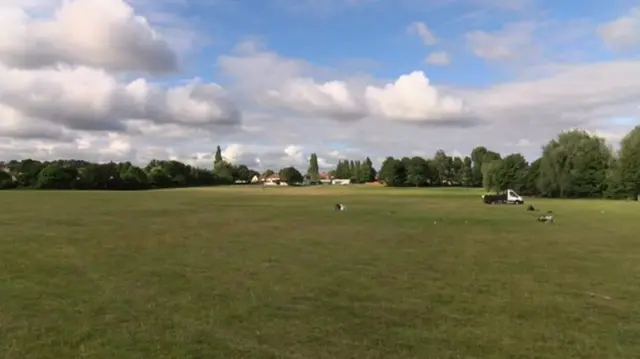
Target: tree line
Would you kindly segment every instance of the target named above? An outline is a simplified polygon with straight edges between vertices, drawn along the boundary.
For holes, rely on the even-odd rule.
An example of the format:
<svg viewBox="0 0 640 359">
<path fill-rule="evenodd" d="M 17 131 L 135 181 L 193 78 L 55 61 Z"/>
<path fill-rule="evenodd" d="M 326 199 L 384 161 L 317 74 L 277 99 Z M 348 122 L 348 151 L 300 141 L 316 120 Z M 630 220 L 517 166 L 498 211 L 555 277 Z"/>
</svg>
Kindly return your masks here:
<svg viewBox="0 0 640 359">
<path fill-rule="evenodd" d="M 341 160 L 329 174 L 334 178 L 349 179 L 356 184 L 379 181 L 387 186 L 398 187 L 452 186 L 481 187 L 488 191 L 500 191 L 510 188 L 524 195 L 530 195 L 563 198 L 637 198 L 640 193 L 640 125 L 622 139 L 619 151 L 613 151 L 601 137 L 579 130 L 562 132 L 543 147 L 541 157 L 530 163 L 519 153 L 503 155 L 481 146 L 475 147 L 468 156 L 450 156 L 440 149 L 432 158 L 418 157 L 386 158 L 377 171 L 369 157 L 362 160 Z M 223 160 L 219 145 L 215 152 L 212 170 L 191 166 L 178 161 L 152 160 L 142 168 L 129 162 L 97 164 L 79 160 L 38 161 L 30 159 L 18 161 L 0 162 L 0 189 L 21 188 L 48 189 L 104 189 L 121 190 L 226 185 L 237 183 L 249 183 L 255 176 L 266 177 L 277 173 L 270 169 L 260 173 L 242 164 L 233 164 Z M 321 177 L 316 153 L 310 155 L 309 166 L 304 174 L 294 167 L 286 167 L 277 171 L 281 181 L 292 183 L 318 183 Z"/>
<path fill-rule="evenodd" d="M 613 151 L 602 137 L 579 130 L 574 130 L 563 132 L 543 146 L 541 157 L 530 163 L 519 153 L 508 154 L 504 156 L 481 146 L 474 148 L 469 156 L 463 158 L 447 156 L 444 151 L 437 151 L 433 158 L 427 159 L 420 157 L 388 158 L 382 163 L 379 173 L 379 180 L 389 186 L 451 186 L 482 187 L 487 191 L 500 191 L 512 189 L 524 195 L 563 198 L 629 198 L 637 200 L 640 193 L 640 125 L 623 137 L 618 151 Z"/>
<path fill-rule="evenodd" d="M 79 160 L 38 161 L 30 159 L 5 162 L 0 162 L 0 189 L 23 188 L 44 189 L 132 190 L 163 188 L 227 185 L 239 182 L 249 182 L 258 172 L 242 164 L 236 165 L 222 160 L 220 147 L 218 146 L 214 159 L 214 165 L 212 170 L 191 166 L 178 161 L 168 160 L 153 160 L 143 167 L 137 166 L 129 162 L 115 163 L 95 163 Z"/>
</svg>

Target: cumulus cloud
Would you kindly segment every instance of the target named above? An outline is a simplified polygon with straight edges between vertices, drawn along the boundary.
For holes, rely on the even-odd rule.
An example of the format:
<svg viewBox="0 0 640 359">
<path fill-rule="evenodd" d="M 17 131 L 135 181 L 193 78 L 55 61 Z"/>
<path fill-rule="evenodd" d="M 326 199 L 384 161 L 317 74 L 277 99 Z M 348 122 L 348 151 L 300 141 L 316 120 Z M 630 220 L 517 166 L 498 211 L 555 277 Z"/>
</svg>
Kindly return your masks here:
<svg viewBox="0 0 640 359">
<path fill-rule="evenodd" d="M 243 53 L 238 56 L 223 56 L 219 61 L 220 69 L 244 85 L 244 89 L 252 93 L 252 99 L 261 105 L 274 107 L 313 117 L 331 118 L 341 121 L 351 121 L 366 118 L 377 118 L 392 121 L 409 122 L 425 125 L 447 125 L 456 126 L 473 124 L 473 116 L 462 100 L 442 93 L 442 91 L 431 84 L 425 73 L 418 71 L 402 75 L 391 83 L 377 82 L 369 79 L 351 78 L 334 79 L 325 81 L 314 78 L 312 66 L 299 60 L 282 58 L 273 52 L 261 51 L 246 44 Z"/>
<path fill-rule="evenodd" d="M 132 7 L 122 0 L 74 0 L 64 2 L 51 17 L 43 19 L 29 15 L 28 8 L 0 8 L 0 61 L 11 67 L 30 68 L 39 68 L 63 64 L 91 66 L 116 71 L 135 71 L 164 72 L 176 70 L 178 65 L 177 56 L 144 18 L 136 15 Z"/>
<path fill-rule="evenodd" d="M 629 10 L 629 13 L 612 21 L 599 26 L 597 30 L 598 34 L 605 43 L 606 45 L 615 50 L 629 50 L 640 46 L 640 7 Z"/>
<path fill-rule="evenodd" d="M 268 90 L 265 98 L 268 103 L 300 113 L 343 120 L 351 120 L 372 117 L 393 121 L 404 121 L 418 123 L 426 125 L 431 124 L 445 125 L 450 124 L 455 126 L 471 121 L 471 116 L 463 101 L 457 98 L 441 94 L 431 83 L 423 72 L 418 71 L 403 75 L 392 83 L 388 83 L 382 86 L 372 84 L 362 87 L 343 81 L 332 81 L 321 83 L 316 82 L 312 79 L 291 79 L 276 89 Z"/>
<path fill-rule="evenodd" d="M 179 86 L 164 88 L 150 84 L 145 79 L 139 79 L 129 83 L 121 83 L 112 75 L 102 70 L 84 67 L 61 67 L 54 69 L 32 70 L 10 69 L 0 66 L 0 104 L 12 109 L 15 116 L 45 120 L 51 123 L 62 125 L 67 128 L 81 130 L 99 130 L 122 131 L 126 129 L 125 121 L 132 119 L 148 119 L 158 123 L 179 123 L 187 126 L 234 125 L 240 122 L 240 114 L 227 97 L 226 92 L 218 85 L 195 81 Z"/>
<path fill-rule="evenodd" d="M 450 96 L 441 95 L 437 89 L 431 85 L 429 80 L 423 72 L 416 71 L 406 75 L 402 75 L 393 83 L 386 84 L 384 87 L 368 86 L 365 91 L 365 98 L 367 102 L 367 106 L 372 116 L 395 120 L 428 123 L 432 122 L 443 125 L 449 123 L 459 125 L 470 120 L 468 110 L 461 99 Z"/>
</svg>

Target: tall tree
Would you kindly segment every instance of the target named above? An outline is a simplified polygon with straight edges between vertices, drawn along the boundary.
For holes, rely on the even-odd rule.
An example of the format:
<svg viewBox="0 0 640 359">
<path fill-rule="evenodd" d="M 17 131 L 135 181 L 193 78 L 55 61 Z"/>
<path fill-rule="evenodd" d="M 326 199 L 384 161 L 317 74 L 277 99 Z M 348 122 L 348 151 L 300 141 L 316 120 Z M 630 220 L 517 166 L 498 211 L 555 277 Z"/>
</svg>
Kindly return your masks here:
<svg viewBox="0 0 640 359">
<path fill-rule="evenodd" d="M 218 145 L 216 149 L 215 155 L 214 158 L 214 165 L 215 165 L 223 161 L 223 158 L 221 152 L 221 147 Z"/>
<path fill-rule="evenodd" d="M 638 200 L 638 196 L 640 195 L 640 126 L 637 126 L 622 139 L 617 166 L 621 186 L 634 200 Z"/>
<path fill-rule="evenodd" d="M 319 176 L 319 171 L 318 158 L 315 152 L 310 155 L 309 163 L 309 167 L 307 171 L 307 173 L 310 179 L 314 181 L 318 180 Z"/>
<path fill-rule="evenodd" d="M 373 168 L 373 164 L 370 158 L 366 157 L 365 161 L 361 165 L 359 173 L 360 177 L 360 182 L 363 183 L 371 182 L 375 181 L 376 173 L 375 169 Z"/>
<path fill-rule="evenodd" d="M 452 158 L 448 156 L 444 150 L 437 150 L 432 161 L 434 167 L 437 174 L 437 179 L 435 185 L 450 185 L 453 181 L 452 174 L 452 170 L 453 162 Z"/>
<path fill-rule="evenodd" d="M 573 130 L 559 134 L 557 138 L 550 141 L 543 149 L 542 159 L 540 171 L 540 188 L 544 195 L 562 197 L 588 197 L 601 196 L 605 188 L 605 180 L 613 158 L 611 151 L 602 138 L 580 130 Z"/>
<path fill-rule="evenodd" d="M 353 181 L 354 180 L 356 180 L 356 163 L 354 160 L 350 160 L 349 163 L 349 177 L 346 177 L 349 179 Z"/>
<path fill-rule="evenodd" d="M 482 165 L 482 169 L 483 187 L 487 192 L 492 191 L 499 191 L 500 189 L 498 184 L 496 180 L 496 175 L 501 165 L 501 160 L 495 160 L 491 161 L 485 162 Z"/>
<path fill-rule="evenodd" d="M 417 156 L 410 158 L 406 166 L 406 177 L 407 184 L 416 187 L 423 186 L 427 185 L 429 174 L 429 169 L 427 161 L 424 158 Z"/>
<path fill-rule="evenodd" d="M 523 181 L 523 185 L 520 189 L 522 195 L 531 196 L 535 195 L 539 195 L 539 181 L 540 173 L 541 159 L 539 158 L 530 164 L 527 168 Z"/>
<path fill-rule="evenodd" d="M 379 174 L 380 181 L 384 183 L 388 186 L 396 187 L 403 186 L 406 182 L 406 174 L 405 169 L 401 161 L 392 157 L 387 157 L 383 162 L 380 169 Z"/>
<path fill-rule="evenodd" d="M 628 185 L 622 178 L 621 164 L 620 163 L 619 158 L 613 158 L 607 173 L 605 180 L 604 197 L 612 199 L 616 199 L 629 198 L 630 194 L 633 197 L 630 190 L 631 189 Z M 637 195 L 634 199 L 637 200 Z"/>
<path fill-rule="evenodd" d="M 451 177 L 453 184 L 459 186 L 463 185 L 463 170 L 464 166 L 463 159 L 458 156 L 454 156 L 456 157 L 452 158 L 451 165 Z"/>
<path fill-rule="evenodd" d="M 224 184 L 232 184 L 235 180 L 234 174 L 236 174 L 234 166 L 227 162 L 222 160 L 214 165 L 213 172 L 216 176 L 219 181 Z"/>
<path fill-rule="evenodd" d="M 495 187 L 500 190 L 512 189 L 519 192 L 524 185 L 528 164 L 525 158 L 521 154 L 518 153 L 514 154 L 510 154 L 500 161 L 498 167 L 495 169 L 494 176 Z"/>
<path fill-rule="evenodd" d="M 362 183 L 361 178 L 361 176 L 362 164 L 360 160 L 356 160 L 354 163 L 354 170 L 351 177 L 352 181 L 356 183 Z"/>
<path fill-rule="evenodd" d="M 463 163 L 461 172 L 460 176 L 461 180 L 463 186 L 470 187 L 474 186 L 472 158 L 468 156 L 464 156 Z"/>
<path fill-rule="evenodd" d="M 347 160 L 339 160 L 339 161 L 336 168 L 335 173 L 336 178 L 341 179 L 347 179 L 351 178 L 349 165 L 349 161 Z"/>
<path fill-rule="evenodd" d="M 472 185 L 475 187 L 479 187 L 483 186 L 482 173 L 482 163 L 483 165 L 485 155 L 488 151 L 486 147 L 482 146 L 476 146 L 472 151 L 470 157 L 472 161 Z"/>
</svg>

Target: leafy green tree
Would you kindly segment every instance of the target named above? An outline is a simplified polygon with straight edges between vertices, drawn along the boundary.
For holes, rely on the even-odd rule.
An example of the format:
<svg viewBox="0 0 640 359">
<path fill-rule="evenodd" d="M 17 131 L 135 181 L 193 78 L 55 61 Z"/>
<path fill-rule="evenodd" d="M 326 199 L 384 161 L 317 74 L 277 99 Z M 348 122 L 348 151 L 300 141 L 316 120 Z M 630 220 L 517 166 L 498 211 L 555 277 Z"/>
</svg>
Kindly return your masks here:
<svg viewBox="0 0 640 359">
<path fill-rule="evenodd" d="M 319 179 L 319 171 L 318 158 L 315 152 L 310 155 L 309 163 L 309 167 L 307 171 L 308 175 L 311 180 L 315 181 Z"/>
<path fill-rule="evenodd" d="M 387 157 L 382 164 L 380 169 L 379 176 L 380 180 L 387 186 L 397 187 L 405 185 L 406 181 L 406 173 L 405 168 L 400 160 L 396 159 L 392 157 Z"/>
<path fill-rule="evenodd" d="M 528 164 L 525 158 L 521 154 L 517 153 L 515 154 L 511 154 L 499 161 L 498 167 L 494 169 L 493 178 L 495 188 L 499 190 L 513 189 L 519 193 L 525 184 L 525 177 L 527 173 Z"/>
<path fill-rule="evenodd" d="M 618 166 L 619 187 L 628 193 L 634 200 L 638 200 L 638 196 L 640 195 L 640 126 L 637 126 L 622 139 L 619 153 Z"/>
<path fill-rule="evenodd" d="M 451 163 L 451 177 L 453 184 L 459 186 L 463 185 L 463 173 L 464 163 L 462 159 L 458 156 L 452 158 Z"/>
<path fill-rule="evenodd" d="M 603 195 L 605 188 L 605 181 L 608 170 L 612 162 L 613 156 L 610 149 L 606 144 L 603 138 L 590 134 L 585 131 L 573 130 L 559 134 L 557 138 L 550 141 L 543 149 L 542 159 L 540 171 L 540 189 L 544 195 L 556 197 L 598 197 Z"/>
<path fill-rule="evenodd" d="M 335 176 L 340 179 L 347 179 L 351 178 L 351 175 L 349 165 L 349 161 L 347 160 L 339 160 L 335 170 Z"/>
<path fill-rule="evenodd" d="M 165 170 L 161 167 L 154 167 L 148 174 L 148 181 L 150 185 L 154 188 L 168 188 L 172 186 L 172 179 Z"/>
<path fill-rule="evenodd" d="M 71 184 L 74 179 L 71 176 L 63 167 L 57 164 L 50 164 L 44 168 L 39 172 L 36 183 L 36 188 L 47 189 L 69 189 L 72 187 Z"/>
<path fill-rule="evenodd" d="M 522 186 L 520 189 L 520 194 L 528 196 L 534 196 L 540 194 L 539 187 L 539 183 L 541 159 L 537 159 L 528 166 L 525 173 Z"/>
<path fill-rule="evenodd" d="M 131 165 L 125 168 L 123 172 L 121 172 L 120 177 L 123 189 L 128 189 L 132 190 L 145 189 L 150 187 L 148 177 L 146 173 L 139 167 Z"/>
<path fill-rule="evenodd" d="M 4 189 L 8 189 L 15 188 L 16 184 L 13 180 L 12 175 L 0 169 L 0 190 Z"/>
<path fill-rule="evenodd" d="M 417 187 L 426 186 L 429 176 L 429 167 L 427 162 L 424 158 L 417 156 L 411 158 L 408 162 L 406 166 L 406 180 L 409 185 Z"/>
<path fill-rule="evenodd" d="M 353 168 L 350 179 L 351 179 L 352 183 L 360 183 L 360 173 L 362 165 L 360 160 L 356 160 L 355 162 L 354 160 Z"/>
<path fill-rule="evenodd" d="M 359 171 L 360 183 L 366 183 L 375 181 L 376 174 L 376 170 L 374 169 L 373 164 L 370 158 L 366 157 L 364 161 L 361 165 Z"/>
<path fill-rule="evenodd" d="M 486 147 L 482 146 L 478 146 L 473 149 L 470 157 L 472 161 L 472 187 L 482 187 L 483 185 L 482 164 L 483 166 L 485 156 L 488 151 Z"/>
<path fill-rule="evenodd" d="M 471 157 L 467 156 L 466 156 L 463 160 L 462 168 L 460 173 L 460 177 L 461 183 L 463 186 L 470 187 L 474 186 L 473 167 L 472 162 L 473 164 Z"/>
<path fill-rule="evenodd" d="M 255 171 L 250 170 L 246 165 L 241 164 L 235 167 L 235 171 L 234 178 L 244 182 L 250 182 L 254 175 L 255 175 Z"/>
<path fill-rule="evenodd" d="M 213 172 L 220 184 L 230 184 L 234 183 L 235 178 L 234 177 L 234 169 L 233 165 L 223 160 L 215 164 L 214 167 Z"/>
<path fill-rule="evenodd" d="M 287 167 L 280 170 L 279 174 L 281 181 L 283 181 L 289 184 L 301 183 L 304 179 L 302 174 L 294 167 Z"/>
<path fill-rule="evenodd" d="M 629 188 L 626 183 L 622 179 L 622 174 L 620 168 L 620 163 L 619 159 L 614 158 L 611 163 L 606 176 L 604 186 L 603 195 L 605 198 L 616 199 L 621 199 L 628 198 L 630 193 Z"/>
<path fill-rule="evenodd" d="M 216 151 L 214 157 L 214 166 L 219 163 L 223 161 L 223 158 L 221 152 L 221 147 L 218 145 L 216 149 Z"/>
<path fill-rule="evenodd" d="M 438 150 L 435 154 L 432 160 L 432 166 L 437 174 L 438 175 L 434 176 L 435 181 L 434 185 L 440 186 L 445 185 L 450 185 L 453 181 L 453 162 L 452 158 L 448 156 L 444 150 Z"/>
<path fill-rule="evenodd" d="M 8 162 L 6 166 L 16 177 L 16 183 L 18 187 L 23 188 L 31 188 L 36 187 L 37 177 L 40 171 L 46 167 L 44 163 L 30 159 L 25 159 L 27 160 L 17 161 L 13 160 Z"/>
<path fill-rule="evenodd" d="M 490 160 L 492 161 L 482 163 L 482 169 L 483 187 L 487 192 L 492 191 L 498 191 L 500 190 L 498 182 L 496 180 L 496 175 L 501 165 L 501 160 Z"/>
</svg>

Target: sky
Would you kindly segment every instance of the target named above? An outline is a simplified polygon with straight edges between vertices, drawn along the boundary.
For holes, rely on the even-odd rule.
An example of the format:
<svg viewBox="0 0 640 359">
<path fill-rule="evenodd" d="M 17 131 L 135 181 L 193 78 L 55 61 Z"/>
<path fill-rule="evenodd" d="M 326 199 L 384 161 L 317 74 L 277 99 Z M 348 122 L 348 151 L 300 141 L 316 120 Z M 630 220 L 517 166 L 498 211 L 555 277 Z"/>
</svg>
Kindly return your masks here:
<svg viewBox="0 0 640 359">
<path fill-rule="evenodd" d="M 277 168 L 292 165 L 306 170 L 310 153 L 317 153 L 321 168 L 332 168 L 339 159 L 362 159 L 367 155 L 378 165 L 386 156 L 432 156 L 440 148 L 450 155 L 465 156 L 478 144 L 503 154 L 521 153 L 531 160 L 539 156 L 541 146 L 565 129 L 583 129 L 605 138 L 613 148 L 640 120 L 640 8 L 637 1 L 450 0 L 0 0 L 0 160 L 73 158 L 100 162 L 127 161 L 144 164 L 153 159 L 170 159 L 210 168 L 216 146 L 221 145 L 225 159 L 257 169 Z"/>
</svg>

